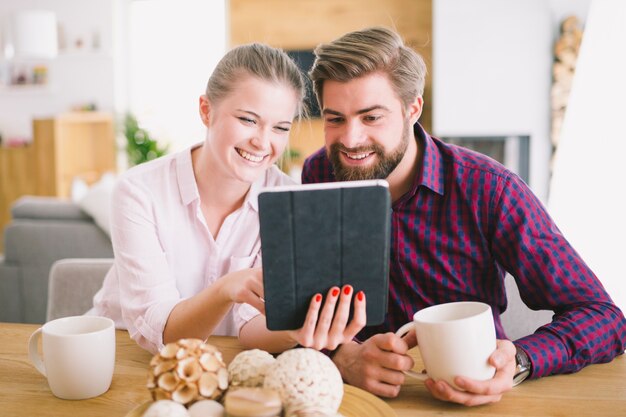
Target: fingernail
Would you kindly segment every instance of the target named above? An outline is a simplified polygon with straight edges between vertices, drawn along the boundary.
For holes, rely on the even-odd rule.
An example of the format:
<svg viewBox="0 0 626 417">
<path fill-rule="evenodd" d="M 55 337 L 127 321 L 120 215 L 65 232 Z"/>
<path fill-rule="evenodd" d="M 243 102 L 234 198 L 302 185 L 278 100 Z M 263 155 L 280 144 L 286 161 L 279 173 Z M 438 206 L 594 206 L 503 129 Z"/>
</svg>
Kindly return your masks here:
<svg viewBox="0 0 626 417">
<path fill-rule="evenodd" d="M 339 289 L 338 288 L 334 288 L 332 291 L 332 296 L 334 297 L 338 296 L 339 292 Z"/>
<path fill-rule="evenodd" d="M 349 285 L 346 285 L 343 290 L 343 291 L 345 295 L 349 295 L 351 293 L 352 289 L 353 288 Z"/>
<path fill-rule="evenodd" d="M 358 301 L 363 301 L 364 295 L 363 291 L 359 291 L 357 294 L 357 297 Z"/>
<path fill-rule="evenodd" d="M 322 298 L 323 297 L 319 294 L 318 293 L 315 297 L 315 301 L 318 302 L 320 302 Z"/>
</svg>

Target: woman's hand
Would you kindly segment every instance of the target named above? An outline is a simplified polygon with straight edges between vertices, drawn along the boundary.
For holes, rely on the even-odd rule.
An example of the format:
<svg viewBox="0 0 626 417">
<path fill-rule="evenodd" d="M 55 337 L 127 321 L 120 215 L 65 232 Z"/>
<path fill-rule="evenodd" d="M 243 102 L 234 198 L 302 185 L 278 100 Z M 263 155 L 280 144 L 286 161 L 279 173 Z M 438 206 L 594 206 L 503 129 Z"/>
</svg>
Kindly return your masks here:
<svg viewBox="0 0 626 417">
<path fill-rule="evenodd" d="M 219 292 L 222 297 L 236 303 L 246 303 L 252 306 L 265 315 L 264 293 L 261 267 L 251 268 L 229 273 L 223 276 L 218 280 L 219 288 Z"/>
<path fill-rule="evenodd" d="M 322 294 L 317 294 L 312 298 L 303 327 L 297 330 L 288 331 L 289 336 L 296 342 L 302 346 L 309 347 L 319 350 L 324 349 L 334 350 L 341 344 L 351 341 L 366 324 L 366 302 L 364 293 L 360 291 L 354 297 L 354 311 L 352 320 L 348 323 L 352 298 L 354 290 L 349 284 L 342 288 L 332 287 L 328 292 L 322 308 Z"/>
</svg>

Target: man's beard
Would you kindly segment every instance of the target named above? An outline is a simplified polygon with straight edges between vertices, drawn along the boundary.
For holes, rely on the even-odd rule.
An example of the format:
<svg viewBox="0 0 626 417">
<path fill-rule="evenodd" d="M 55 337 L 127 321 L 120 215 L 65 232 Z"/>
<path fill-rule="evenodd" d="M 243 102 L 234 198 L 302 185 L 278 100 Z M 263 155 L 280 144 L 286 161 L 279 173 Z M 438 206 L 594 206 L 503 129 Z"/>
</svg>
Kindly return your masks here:
<svg viewBox="0 0 626 417">
<path fill-rule="evenodd" d="M 335 178 L 340 181 L 368 180 L 375 179 L 386 179 L 401 161 L 408 147 L 412 132 L 408 121 L 406 121 L 403 129 L 402 140 L 396 148 L 388 153 L 385 152 L 383 147 L 375 143 L 371 145 L 354 148 L 347 148 L 340 143 L 333 143 L 327 153 L 333 168 Z M 341 159 L 340 152 L 357 153 L 355 154 L 372 152 L 377 156 L 378 160 L 375 164 L 364 167 L 343 166 Z"/>
</svg>

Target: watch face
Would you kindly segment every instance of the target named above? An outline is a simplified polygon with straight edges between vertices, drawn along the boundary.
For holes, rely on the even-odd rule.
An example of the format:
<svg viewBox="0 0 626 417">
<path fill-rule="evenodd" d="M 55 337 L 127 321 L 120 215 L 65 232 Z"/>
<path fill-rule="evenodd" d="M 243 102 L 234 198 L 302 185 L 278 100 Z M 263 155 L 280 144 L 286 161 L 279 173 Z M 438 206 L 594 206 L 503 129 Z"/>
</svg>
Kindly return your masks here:
<svg viewBox="0 0 626 417">
<path fill-rule="evenodd" d="M 523 381 L 529 376 L 530 372 L 530 368 L 531 366 L 530 361 L 526 353 L 517 347 L 516 360 L 516 372 L 513 379 L 513 386 L 517 385 Z"/>
</svg>

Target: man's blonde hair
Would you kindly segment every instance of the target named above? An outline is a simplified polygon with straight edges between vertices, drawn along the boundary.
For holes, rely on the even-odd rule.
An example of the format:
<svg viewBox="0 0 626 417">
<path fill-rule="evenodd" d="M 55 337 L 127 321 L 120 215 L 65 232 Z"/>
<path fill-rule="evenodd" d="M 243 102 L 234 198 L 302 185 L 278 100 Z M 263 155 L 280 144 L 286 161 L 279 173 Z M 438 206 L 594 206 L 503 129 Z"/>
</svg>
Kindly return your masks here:
<svg viewBox="0 0 626 417">
<path fill-rule="evenodd" d="M 329 80 L 344 82 L 375 72 L 381 72 L 387 75 L 395 91 L 405 108 L 419 96 L 423 96 L 426 72 L 426 66 L 422 57 L 412 49 L 406 46 L 400 36 L 393 31 L 382 27 L 374 27 L 351 32 L 327 44 L 320 44 L 315 50 L 316 59 L 309 73 L 320 108 L 323 108 L 322 98 L 324 81 Z"/>
<path fill-rule="evenodd" d="M 294 61 L 282 50 L 258 43 L 253 43 L 236 47 L 226 53 L 216 66 L 208 81 L 206 89 L 206 96 L 213 103 L 217 103 L 232 91 L 242 76 L 249 75 L 256 77 L 264 81 L 283 83 L 293 88 L 298 97 L 297 117 L 302 118 L 306 112 L 302 105 L 306 94 L 305 79 Z"/>
</svg>

